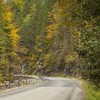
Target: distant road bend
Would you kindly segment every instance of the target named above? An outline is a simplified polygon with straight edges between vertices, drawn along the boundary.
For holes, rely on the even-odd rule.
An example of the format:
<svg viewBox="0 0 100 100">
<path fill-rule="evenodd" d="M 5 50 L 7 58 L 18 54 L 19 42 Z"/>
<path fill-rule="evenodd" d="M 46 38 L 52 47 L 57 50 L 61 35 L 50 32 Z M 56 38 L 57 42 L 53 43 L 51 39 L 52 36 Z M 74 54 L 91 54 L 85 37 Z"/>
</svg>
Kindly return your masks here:
<svg viewBox="0 0 100 100">
<path fill-rule="evenodd" d="M 0 100 L 83 100 L 82 97 L 83 99 L 83 95 L 82 90 L 80 86 L 78 81 L 74 80 L 72 80 L 64 78 L 53 78 L 45 77 L 40 79 L 42 79 L 42 82 L 31 86 L 29 86 L 13 89 L 0 93 Z"/>
</svg>

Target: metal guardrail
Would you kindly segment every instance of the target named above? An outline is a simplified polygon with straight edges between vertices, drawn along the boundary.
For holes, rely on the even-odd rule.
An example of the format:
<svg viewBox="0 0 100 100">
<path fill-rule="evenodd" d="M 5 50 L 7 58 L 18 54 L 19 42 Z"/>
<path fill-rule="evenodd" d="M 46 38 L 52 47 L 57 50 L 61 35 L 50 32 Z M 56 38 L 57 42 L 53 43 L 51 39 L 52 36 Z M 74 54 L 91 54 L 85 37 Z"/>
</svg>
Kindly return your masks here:
<svg viewBox="0 0 100 100">
<path fill-rule="evenodd" d="M 37 83 L 41 81 L 39 77 L 31 75 L 15 75 L 15 77 L 22 77 L 24 79 L 19 80 L 15 80 L 11 83 L 10 81 L 5 81 L 3 85 L 2 83 L 0 86 L 0 90 L 5 90 L 11 88 L 18 87 L 24 85 L 31 85 Z"/>
</svg>

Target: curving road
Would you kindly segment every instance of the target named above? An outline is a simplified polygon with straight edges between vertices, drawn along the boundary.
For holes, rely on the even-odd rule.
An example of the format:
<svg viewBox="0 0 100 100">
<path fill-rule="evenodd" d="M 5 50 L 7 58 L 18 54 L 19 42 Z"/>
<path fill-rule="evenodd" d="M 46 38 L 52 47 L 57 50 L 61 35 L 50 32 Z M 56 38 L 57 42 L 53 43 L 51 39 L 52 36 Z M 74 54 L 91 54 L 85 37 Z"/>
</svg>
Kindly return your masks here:
<svg viewBox="0 0 100 100">
<path fill-rule="evenodd" d="M 51 78 L 45 77 L 40 79 L 42 79 L 42 82 L 31 86 L 24 87 L 13 89 L 0 93 L 0 100 L 83 100 L 83 95 L 82 90 L 78 81 L 74 80 L 72 80 L 64 78 Z"/>
</svg>

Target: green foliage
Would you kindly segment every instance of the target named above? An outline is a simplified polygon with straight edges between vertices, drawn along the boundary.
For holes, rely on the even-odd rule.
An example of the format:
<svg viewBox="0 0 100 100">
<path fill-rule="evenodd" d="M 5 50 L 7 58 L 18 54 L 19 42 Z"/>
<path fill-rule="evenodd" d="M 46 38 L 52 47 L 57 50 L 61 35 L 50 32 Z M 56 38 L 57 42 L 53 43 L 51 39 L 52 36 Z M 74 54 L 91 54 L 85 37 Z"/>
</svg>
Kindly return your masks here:
<svg viewBox="0 0 100 100">
<path fill-rule="evenodd" d="M 9 77 L 11 76 L 15 73 L 20 73 L 31 74 L 35 73 L 48 75 L 56 73 L 62 73 L 76 76 L 74 75 L 80 75 L 84 78 L 89 80 L 99 85 L 100 79 L 99 80 L 100 75 L 100 58 L 100 53 L 99 55 L 100 49 L 100 41 L 99 37 L 100 25 L 99 20 L 100 22 L 100 11 L 99 0 L 60 0 L 56 1 L 52 0 L 7 0 L 5 3 L 5 0 L 0 1 L 0 77 L 3 77 L 6 81 L 8 77 L 13 81 L 13 77 Z M 2 79 L 2 78 L 0 78 L 1 81 Z M 5 75 L 3 74 L 6 73 Z"/>
<path fill-rule="evenodd" d="M 100 29 L 99 27 L 100 27 L 99 23 L 98 23 L 100 19 L 99 16 L 100 14 L 98 10 L 100 10 L 100 7 L 98 7 L 99 1 L 97 0 L 93 0 L 91 3 L 91 0 L 86 0 L 88 1 L 82 1 L 80 2 L 80 6 L 78 6 L 78 9 L 74 11 L 74 15 L 72 17 L 74 16 L 73 20 L 74 19 L 77 23 L 78 21 L 78 24 L 76 28 L 74 30 L 74 46 L 76 51 L 79 55 L 84 61 L 84 64 L 81 66 L 83 66 L 82 70 L 82 74 L 83 78 L 87 79 L 91 81 L 96 84 L 99 84 L 100 81 L 99 76 L 100 78 L 99 72 L 100 74 L 100 59 L 99 61 L 100 53 L 99 55 L 100 49 L 100 44 L 99 35 L 100 37 L 99 33 Z M 80 23 L 79 24 L 78 19 L 82 20 L 82 23 Z M 79 15 L 81 15 L 81 16 L 77 16 Z M 93 6 L 94 5 L 96 6 Z M 79 9 L 81 10 L 78 10 Z M 78 12 L 78 15 L 77 14 Z"/>
<path fill-rule="evenodd" d="M 18 30 L 15 24 L 15 22 L 14 24 L 12 20 L 13 14 L 12 10 L 11 12 L 11 7 L 8 5 L 2 0 L 2 2 L 0 2 L 0 12 L 1 10 L 0 17 L 0 76 L 1 74 L 0 78 L 1 76 L 0 80 L 3 81 L 4 81 L 5 77 L 11 73 L 8 72 L 12 72 L 9 70 L 13 69 L 12 73 L 13 72 L 15 71 L 14 67 L 18 65 L 16 62 L 17 62 L 18 55 L 17 54 L 17 50 L 19 39 L 20 38 L 18 34 L 17 35 Z"/>
<path fill-rule="evenodd" d="M 100 88 L 99 88 L 92 84 L 88 82 L 84 81 L 82 81 L 82 84 L 84 88 L 84 97 L 85 95 L 84 100 L 99 100 L 100 96 Z"/>
</svg>

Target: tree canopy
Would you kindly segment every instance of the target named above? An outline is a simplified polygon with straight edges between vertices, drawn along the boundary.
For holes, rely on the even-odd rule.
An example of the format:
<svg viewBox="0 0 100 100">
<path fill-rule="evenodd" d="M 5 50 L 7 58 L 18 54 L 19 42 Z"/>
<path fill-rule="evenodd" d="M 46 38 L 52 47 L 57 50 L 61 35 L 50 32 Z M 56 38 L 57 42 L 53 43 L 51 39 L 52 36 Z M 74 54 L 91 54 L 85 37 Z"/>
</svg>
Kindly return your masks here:
<svg viewBox="0 0 100 100">
<path fill-rule="evenodd" d="M 84 78 L 96 84 L 99 84 L 100 80 L 100 32 L 100 0 L 45 0 L 1 0 L 0 3 L 0 81 L 2 82 L 5 80 L 13 80 L 14 76 L 14 74 L 18 74 L 23 72 L 25 74 L 51 75 L 58 74 L 71 75 Z"/>
</svg>

